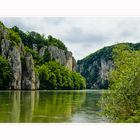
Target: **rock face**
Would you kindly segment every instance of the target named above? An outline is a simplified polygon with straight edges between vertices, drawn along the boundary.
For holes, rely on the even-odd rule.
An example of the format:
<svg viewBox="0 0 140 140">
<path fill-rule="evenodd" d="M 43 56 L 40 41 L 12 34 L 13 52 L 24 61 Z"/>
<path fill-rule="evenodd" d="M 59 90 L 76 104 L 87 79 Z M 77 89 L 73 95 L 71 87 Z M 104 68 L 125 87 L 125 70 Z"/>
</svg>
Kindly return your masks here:
<svg viewBox="0 0 140 140">
<path fill-rule="evenodd" d="M 21 89 L 21 66 L 20 53 L 17 48 L 16 46 L 12 46 L 11 41 L 4 39 L 2 39 L 1 44 L 1 52 L 2 56 L 6 58 L 8 61 L 12 70 L 13 75 L 13 79 L 10 86 L 10 89 Z"/>
<path fill-rule="evenodd" d="M 104 89 L 108 88 L 108 83 L 109 71 L 113 69 L 112 53 L 112 47 L 106 47 L 90 55 L 83 59 L 78 61 L 77 65 L 77 71 L 81 73 L 81 75 L 85 77 L 87 82 L 87 88 L 100 89 Z"/>
<path fill-rule="evenodd" d="M 11 42 L 14 40 L 11 40 L 7 37 L 9 37 L 9 33 L 6 28 L 3 27 L 5 26 L 0 26 L 0 55 L 1 55 L 6 59 L 8 60 L 11 70 L 13 74 L 12 82 L 10 83 L 9 88 L 10 89 L 38 89 L 39 87 L 39 79 L 37 75 L 35 73 L 33 59 L 31 54 L 26 54 L 24 48 L 24 44 L 23 46 L 22 42 L 17 43 L 13 42 L 15 43 Z M 21 62 L 21 57 L 23 57 L 24 61 L 24 68 L 23 66 L 23 62 Z"/>
<path fill-rule="evenodd" d="M 97 63 L 97 61 L 95 61 L 85 69 L 85 65 L 83 64 L 78 64 L 78 71 L 86 78 L 87 82 L 87 86 L 88 88 L 99 89 L 106 89 L 108 86 L 108 80 L 109 72 L 112 68 L 113 70 L 113 62 L 110 60 L 108 61 L 101 59 L 100 63 L 99 61 L 100 64 Z"/>
<path fill-rule="evenodd" d="M 42 47 L 39 51 L 39 53 L 42 57 L 47 51 L 50 55 L 50 59 L 53 60 L 57 61 L 58 62 L 62 65 L 66 66 L 66 68 L 68 68 L 70 70 L 75 71 L 77 66 L 76 61 L 72 55 L 72 53 L 68 51 L 67 52 L 58 48 L 54 46 L 46 46 Z"/>
<path fill-rule="evenodd" d="M 77 63 L 74 57 L 72 57 L 72 70 L 75 71 L 77 70 Z"/>
<path fill-rule="evenodd" d="M 102 82 L 109 79 L 108 78 L 109 71 L 113 69 L 113 62 L 110 60 L 106 61 L 103 59 L 101 59 L 101 65 L 100 74 L 102 81 Z"/>
<path fill-rule="evenodd" d="M 33 59 L 31 54 L 27 53 L 26 52 L 24 59 L 25 59 L 24 63 L 21 64 L 23 64 L 22 67 L 22 89 L 37 89 L 38 87 L 36 85 L 36 77 L 34 68 L 34 64 Z"/>
</svg>

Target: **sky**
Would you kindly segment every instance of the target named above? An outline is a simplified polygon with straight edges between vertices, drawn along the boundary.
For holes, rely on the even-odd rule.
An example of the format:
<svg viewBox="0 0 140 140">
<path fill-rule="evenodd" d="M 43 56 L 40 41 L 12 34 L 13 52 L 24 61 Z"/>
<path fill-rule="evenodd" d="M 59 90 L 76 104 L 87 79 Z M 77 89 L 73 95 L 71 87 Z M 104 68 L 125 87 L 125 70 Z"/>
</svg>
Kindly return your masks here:
<svg viewBox="0 0 140 140">
<path fill-rule="evenodd" d="M 8 27 L 12 27 L 16 25 L 17 26 L 24 31 L 34 31 L 45 34 L 46 36 L 51 35 L 59 39 L 65 44 L 69 51 L 71 51 L 76 59 L 77 60 L 79 60 L 96 51 L 106 46 L 107 46 L 122 42 L 130 42 L 135 43 L 140 42 L 140 17 L 1 17 L 0 20 Z"/>
</svg>

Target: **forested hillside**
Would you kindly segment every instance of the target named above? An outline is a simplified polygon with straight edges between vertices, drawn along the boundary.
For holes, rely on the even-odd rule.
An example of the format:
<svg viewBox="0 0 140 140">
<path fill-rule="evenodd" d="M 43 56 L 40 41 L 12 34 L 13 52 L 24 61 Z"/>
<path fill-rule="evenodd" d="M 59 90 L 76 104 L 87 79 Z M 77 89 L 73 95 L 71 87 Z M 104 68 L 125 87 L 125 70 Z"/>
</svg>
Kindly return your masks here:
<svg viewBox="0 0 140 140">
<path fill-rule="evenodd" d="M 109 85 L 108 78 L 109 71 L 113 69 L 114 65 L 112 57 L 112 53 L 113 49 L 117 44 L 114 45 L 105 47 L 101 49 L 96 52 L 89 55 L 83 59 L 78 61 L 77 63 L 78 67 L 78 73 L 79 71 L 84 78 L 85 76 L 85 78 L 87 82 L 87 88 L 101 89 L 105 89 L 108 88 L 108 83 Z M 139 50 L 140 48 L 140 43 L 132 44 L 134 43 L 118 43 L 121 45 L 127 45 L 128 48 L 132 50 Z"/>
<path fill-rule="evenodd" d="M 0 89 L 82 89 L 86 87 L 85 80 L 79 73 L 74 72 L 76 69 L 76 62 L 71 52 L 70 53 L 64 43 L 60 40 L 55 38 L 50 35 L 47 37 L 44 35 L 33 31 L 31 32 L 24 32 L 15 26 L 10 29 L 5 26 L 1 21 L 0 24 L 0 76 Z"/>
</svg>

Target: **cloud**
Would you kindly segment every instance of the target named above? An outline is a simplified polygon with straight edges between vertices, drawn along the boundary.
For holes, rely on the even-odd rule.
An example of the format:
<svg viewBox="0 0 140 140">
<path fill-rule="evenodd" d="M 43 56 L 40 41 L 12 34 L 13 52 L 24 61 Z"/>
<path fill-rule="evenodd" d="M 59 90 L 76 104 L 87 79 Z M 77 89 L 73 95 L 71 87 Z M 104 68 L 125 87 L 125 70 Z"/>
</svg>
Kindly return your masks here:
<svg viewBox="0 0 140 140">
<path fill-rule="evenodd" d="M 107 38 L 107 37 L 101 34 L 97 33 L 85 32 L 80 28 L 73 28 L 69 31 L 68 31 L 64 38 L 64 40 L 69 41 L 67 42 L 79 43 L 83 43 L 87 42 L 88 43 L 92 43 L 97 42 L 95 43 L 103 42 L 108 39 Z"/>
<path fill-rule="evenodd" d="M 140 18 L 138 17 L 10 17 L 0 18 L 8 27 L 11 27 L 15 25 L 25 31 L 32 31 L 32 30 L 36 31 L 40 33 L 44 33 L 46 36 L 51 35 L 61 40 L 65 43 L 69 50 L 73 52 L 75 58 L 77 59 L 81 59 L 86 56 L 105 46 L 111 45 L 116 43 L 119 42 L 140 42 Z"/>
</svg>

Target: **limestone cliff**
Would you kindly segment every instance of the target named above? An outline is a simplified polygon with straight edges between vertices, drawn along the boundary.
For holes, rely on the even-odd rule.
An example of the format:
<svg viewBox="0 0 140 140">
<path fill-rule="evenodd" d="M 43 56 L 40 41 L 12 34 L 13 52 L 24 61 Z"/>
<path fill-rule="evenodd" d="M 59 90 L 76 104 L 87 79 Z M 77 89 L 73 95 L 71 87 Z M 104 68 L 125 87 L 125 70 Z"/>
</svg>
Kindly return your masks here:
<svg viewBox="0 0 140 140">
<path fill-rule="evenodd" d="M 22 67 L 22 89 L 39 89 L 39 84 L 37 84 L 39 82 L 39 80 L 37 80 L 38 82 L 36 83 L 36 78 L 37 79 L 34 68 L 34 64 L 33 59 L 31 54 L 27 53 L 26 53 L 24 57 L 25 61 L 24 64 L 22 63 L 23 64 Z"/>
<path fill-rule="evenodd" d="M 79 61 L 78 61 L 77 65 L 78 63 L 77 72 L 78 70 L 81 74 L 81 75 L 85 77 L 87 82 L 87 88 L 101 89 L 108 88 L 108 82 L 109 72 L 112 68 L 113 69 L 112 52 L 112 48 L 114 47 L 110 46 L 112 47 L 106 47 L 94 53 Z"/>
<path fill-rule="evenodd" d="M 42 47 L 39 51 L 39 53 L 42 57 L 47 51 L 50 55 L 50 59 L 53 60 L 57 61 L 58 62 L 62 65 L 66 66 L 69 70 L 75 71 L 77 66 L 76 61 L 72 55 L 73 54 L 69 51 L 67 51 L 57 48 L 59 47 L 53 46 L 46 46 Z"/>
<path fill-rule="evenodd" d="M 13 76 L 12 81 L 9 85 L 9 89 L 38 89 L 39 87 L 39 82 L 35 79 L 39 79 L 38 78 L 35 74 L 33 60 L 32 56 L 25 53 L 24 46 L 21 40 L 20 39 L 17 43 L 12 37 L 13 37 L 12 34 L 9 29 L 7 29 L 4 25 L 0 25 L 0 55 L 1 55 L 6 59 L 7 59 L 11 69 L 12 73 Z M 24 59 L 24 67 L 22 66 L 21 57 Z M 23 69 L 23 68 L 27 70 L 25 72 Z"/>
<path fill-rule="evenodd" d="M 10 29 L 9 29 L 6 27 L 0 22 L 0 55 L 2 55 L 8 62 L 10 66 L 12 73 L 13 76 L 12 81 L 9 85 L 9 89 L 28 89 L 26 90 L 33 89 L 39 89 L 40 83 L 38 74 L 35 71 L 35 61 L 32 53 L 27 51 L 25 46 L 23 43 L 23 41 L 17 33 Z M 40 57 L 42 57 L 46 54 L 44 53 L 48 53 L 50 57 L 50 60 L 54 60 L 59 62 L 62 66 L 63 65 L 72 71 L 75 71 L 77 66 L 74 58 L 72 55 L 72 53 L 66 50 L 61 49 L 56 46 L 50 46 L 52 45 L 45 46 L 45 45 L 40 48 L 39 48 L 37 44 L 33 43 L 35 44 L 31 44 L 32 46 L 32 48 L 30 48 L 32 52 L 34 51 Z"/>
<path fill-rule="evenodd" d="M 17 47 L 12 45 L 10 40 L 4 39 L 2 39 L 1 42 L 1 55 L 7 59 L 9 63 L 13 74 L 13 78 L 9 88 L 12 89 L 21 89 L 21 74 L 22 76 L 21 69 L 21 64 L 20 57 L 20 53 L 17 48 Z"/>
</svg>

